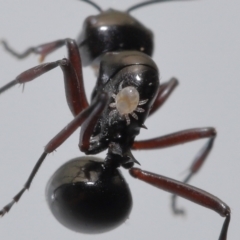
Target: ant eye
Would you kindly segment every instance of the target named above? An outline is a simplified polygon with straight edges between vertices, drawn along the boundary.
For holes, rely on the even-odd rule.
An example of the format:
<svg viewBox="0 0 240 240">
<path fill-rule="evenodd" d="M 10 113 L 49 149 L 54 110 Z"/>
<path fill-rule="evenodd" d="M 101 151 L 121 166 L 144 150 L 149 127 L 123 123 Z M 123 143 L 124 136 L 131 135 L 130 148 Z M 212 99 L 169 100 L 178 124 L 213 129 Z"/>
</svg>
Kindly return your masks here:
<svg viewBox="0 0 240 240">
<path fill-rule="evenodd" d="M 130 87 L 126 87 L 119 91 L 119 92 L 116 96 L 116 107 L 120 115 L 123 115 L 131 113 L 136 109 L 139 103 L 139 94 L 135 87 L 129 86 Z"/>
</svg>

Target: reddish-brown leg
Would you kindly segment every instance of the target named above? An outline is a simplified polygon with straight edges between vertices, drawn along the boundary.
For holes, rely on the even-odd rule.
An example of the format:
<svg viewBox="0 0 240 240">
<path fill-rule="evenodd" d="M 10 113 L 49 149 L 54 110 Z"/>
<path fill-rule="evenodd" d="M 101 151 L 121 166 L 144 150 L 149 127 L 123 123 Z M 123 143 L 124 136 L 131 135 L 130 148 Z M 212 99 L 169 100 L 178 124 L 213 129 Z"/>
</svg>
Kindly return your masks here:
<svg viewBox="0 0 240 240">
<path fill-rule="evenodd" d="M 96 118 L 99 116 L 105 107 L 108 100 L 108 97 L 106 93 L 101 93 L 94 99 L 91 105 L 80 113 L 66 126 L 52 139 L 51 139 L 45 147 L 43 153 L 38 160 L 24 186 L 18 194 L 14 196 L 13 200 L 3 208 L 0 212 L 0 216 L 3 216 L 7 211 L 8 213 L 15 202 L 18 202 L 25 190 L 29 189 L 33 179 L 38 171 L 43 162 L 47 155 L 57 149 L 75 130 L 81 126 L 83 122 L 87 119 L 89 115 Z"/>
<path fill-rule="evenodd" d="M 27 82 L 31 81 L 45 73 L 53 69 L 61 64 L 63 60 L 58 61 L 49 63 L 45 63 L 34 67 L 23 72 L 19 75 L 13 80 L 7 84 L 0 88 L 0 94 L 4 92 L 10 88 L 17 84 L 23 84 Z"/>
<path fill-rule="evenodd" d="M 153 149 L 157 149 L 174 146 L 180 144 L 186 143 L 204 138 L 208 138 L 209 139 L 205 146 L 201 149 L 195 158 L 191 166 L 190 165 L 189 173 L 183 182 L 188 183 L 192 176 L 198 172 L 206 159 L 212 148 L 216 133 L 215 128 L 198 128 L 186 130 L 174 133 L 160 137 L 143 141 L 137 141 L 133 143 L 132 149 L 146 149 L 144 150 Z M 175 214 L 184 214 L 184 211 L 176 206 L 176 195 L 172 195 L 172 209 Z"/>
<path fill-rule="evenodd" d="M 164 83 L 159 86 L 159 88 L 157 96 L 149 113 L 149 117 L 151 115 L 159 109 L 166 101 L 170 95 L 179 83 L 177 79 L 175 78 L 171 78 L 169 81 Z"/>
<path fill-rule="evenodd" d="M 14 80 L 4 86 L 0 90 L 0 94 L 13 86 L 18 83 L 25 83 L 34 79 L 44 73 L 50 70 L 59 65 L 62 68 L 64 76 L 65 88 L 66 97 L 68 105 L 73 115 L 75 116 L 88 106 L 87 98 L 86 98 L 83 80 L 82 71 L 82 67 L 81 60 L 77 45 L 75 41 L 70 39 L 64 39 L 66 40 L 61 40 L 51 43 L 39 46 L 34 50 L 38 49 L 38 53 L 44 53 L 49 52 L 53 48 L 60 45 L 60 42 L 66 44 L 68 53 L 68 59 L 63 60 L 52 63 L 48 63 L 37 66 L 26 71 L 21 74 Z"/>
<path fill-rule="evenodd" d="M 222 216 L 226 218 L 223 225 L 220 235 L 219 240 L 227 240 L 227 233 L 230 220 L 230 216 L 231 212 L 229 207 L 223 201 L 209 193 L 204 191 L 200 189 L 164 176 L 159 175 L 136 168 L 129 169 L 129 171 L 132 176 L 141 180 L 156 187 L 189 200 L 207 208 L 214 210 Z"/>
<path fill-rule="evenodd" d="M 80 56 L 79 51 L 77 45 L 75 41 L 71 39 L 67 39 L 63 42 L 66 44 L 68 55 L 69 63 L 68 61 L 65 65 L 61 65 L 64 74 L 65 90 L 66 97 L 68 105 L 73 115 L 74 116 L 75 116 L 88 106 L 88 102 L 86 97 L 83 79 L 82 70 L 82 65 Z"/>
<path fill-rule="evenodd" d="M 60 39 L 62 40 L 58 40 L 48 43 L 39 45 L 35 47 L 30 47 L 23 52 L 21 53 L 19 53 L 14 50 L 10 47 L 6 41 L 2 40 L 1 42 L 6 51 L 13 55 L 15 57 L 19 59 L 21 59 L 25 58 L 32 53 L 37 54 L 38 54 L 42 57 L 40 57 L 40 61 L 43 61 L 46 55 L 47 55 L 61 47 L 65 44 L 65 39 Z"/>
<path fill-rule="evenodd" d="M 93 132 L 94 128 L 96 125 L 99 115 L 94 112 L 92 112 L 87 118 L 84 122 L 81 128 L 79 143 L 79 147 L 80 151 L 84 152 L 85 154 L 89 149 L 90 143 L 90 139 Z M 109 105 L 106 102 L 105 101 L 105 107 Z"/>
<path fill-rule="evenodd" d="M 1 88 L 0 89 L 0 94 L 13 86 L 17 84 L 25 83 L 31 81 L 50 70 L 58 66 L 60 66 L 64 74 L 65 86 L 67 101 L 72 112 L 75 117 L 73 121 L 71 122 L 58 134 L 47 144 L 43 153 L 37 162 L 32 171 L 28 179 L 23 188 L 13 199 L 9 204 L 4 207 L 0 213 L 2 216 L 11 209 L 12 205 L 19 200 L 26 189 L 29 189 L 31 183 L 42 163 L 46 157 L 48 153 L 52 152 L 64 142 L 86 119 L 89 120 L 89 115 L 96 122 L 99 116 L 105 107 L 108 100 L 107 94 L 99 94 L 93 102 L 89 108 L 85 95 L 82 76 L 81 61 L 80 57 L 75 41 L 70 39 L 66 39 L 66 43 L 68 51 L 68 55 L 69 59 L 65 59 L 50 63 L 45 63 L 32 68 L 25 71 L 19 75 L 12 81 Z"/>
</svg>

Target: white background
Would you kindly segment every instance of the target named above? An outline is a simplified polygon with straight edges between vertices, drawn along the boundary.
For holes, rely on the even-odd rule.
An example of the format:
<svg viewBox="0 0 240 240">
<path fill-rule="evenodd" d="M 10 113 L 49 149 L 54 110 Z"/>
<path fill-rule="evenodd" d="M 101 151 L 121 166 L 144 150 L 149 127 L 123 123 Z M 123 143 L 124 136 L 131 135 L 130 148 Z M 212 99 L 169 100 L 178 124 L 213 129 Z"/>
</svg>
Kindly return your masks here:
<svg viewBox="0 0 240 240">
<path fill-rule="evenodd" d="M 189 128 L 209 126 L 216 127 L 218 134 L 214 148 L 202 170 L 191 182 L 191 184 L 210 192 L 222 199 L 232 208 L 232 215 L 228 239 L 232 240 L 239 239 L 240 207 L 239 201 L 240 197 L 240 125 L 240 69 L 240 0 L 201 0 L 156 4 L 135 11 L 131 14 L 155 32 L 155 51 L 153 57 L 161 71 L 161 81 L 165 81 L 173 76 L 178 77 L 180 84 L 171 97 L 161 110 L 146 121 L 148 130 L 143 130 L 137 139 L 146 139 Z M 169 239 L 173 240 L 186 239 L 197 240 L 218 238 L 224 219 L 214 212 L 181 199 L 178 204 L 187 210 L 186 217 L 173 217 L 170 208 L 170 194 L 154 188 L 130 177 L 126 170 L 122 170 L 132 190 L 134 205 L 130 218 L 122 226 L 111 232 L 99 235 L 82 235 L 71 231 L 61 226 L 52 216 L 45 202 L 45 185 L 52 173 L 67 160 L 83 154 L 78 151 L 78 142 L 79 130 L 54 153 L 48 156 L 33 182 L 30 191 L 25 193 L 20 202 L 13 207 L 10 213 L 0 220 L 0 238 L 5 240 L 48 239 L 79 239 L 90 240 L 135 239 L 142 240 Z M 46 143 L 73 118 L 65 102 L 61 69 L 56 69 L 26 86 L 23 94 L 20 86 L 16 86 L 0 96 L 0 206 L 4 206 L 20 189 L 25 182 L 33 166 L 41 154 Z M 67 37 L 75 38 L 81 30 L 83 20 L 88 16 L 98 12 L 92 7 L 79 1 L 71 0 L 18 0 L 12 1 L 0 0 L 0 39 L 5 38 L 17 50 L 21 51 L 31 46 Z M 198 150 L 206 142 L 202 141 L 164 150 L 133 152 L 143 169 L 165 175 L 180 180 L 184 178 L 187 169 Z M 38 64 L 38 57 L 33 56 L 21 61 L 15 59 L 4 51 L 0 45 L 0 85 L 5 84 L 23 71 Z M 112 8 L 124 10 L 139 1 L 96 1 L 103 9 Z M 86 67 L 84 75 L 88 96 L 95 83 L 95 78 L 91 70 Z M 45 61 L 52 61 L 66 57 L 66 50 L 62 48 L 49 56 Z"/>
</svg>

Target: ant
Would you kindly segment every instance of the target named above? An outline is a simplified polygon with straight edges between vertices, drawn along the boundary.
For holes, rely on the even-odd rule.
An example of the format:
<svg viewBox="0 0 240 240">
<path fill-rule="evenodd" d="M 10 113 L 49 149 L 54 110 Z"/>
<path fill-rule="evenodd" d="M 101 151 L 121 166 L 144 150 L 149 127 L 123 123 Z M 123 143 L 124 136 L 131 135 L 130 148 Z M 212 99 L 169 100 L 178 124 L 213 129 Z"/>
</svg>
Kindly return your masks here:
<svg viewBox="0 0 240 240">
<path fill-rule="evenodd" d="M 139 134 L 141 128 L 147 128 L 144 124 L 146 118 L 158 110 L 165 102 L 179 83 L 174 77 L 167 82 L 160 84 L 158 67 L 151 58 L 153 51 L 153 33 L 130 15 L 132 11 L 149 4 L 172 1 L 170 0 L 148 1 L 137 4 L 131 7 L 125 12 L 111 10 L 103 11 L 100 7 L 90 0 L 81 0 L 96 8 L 100 13 L 85 20 L 82 32 L 77 40 L 63 39 L 29 48 L 24 53 L 20 54 L 12 50 L 6 42 L 2 41 L 4 48 L 10 53 L 19 59 L 27 57 L 31 53 L 40 54 L 42 61 L 50 53 L 65 45 L 68 53 L 68 57 L 54 62 L 44 63 L 21 73 L 12 81 L 0 88 L 0 94 L 17 84 L 24 84 L 59 66 L 63 72 L 67 102 L 74 119 L 65 127 L 45 146 L 44 151 L 38 160 L 24 186 L 15 196 L 12 201 L 0 211 L 1 216 L 8 212 L 30 186 L 36 174 L 47 155 L 55 150 L 75 131 L 81 126 L 79 145 L 80 150 L 88 156 L 73 159 L 61 166 L 53 175 L 48 183 L 46 193 L 48 204 L 53 214 L 61 224 L 75 231 L 86 233 L 99 233 L 108 231 L 117 227 L 127 219 L 131 211 L 132 205 L 132 198 L 128 185 L 119 171 L 119 167 L 129 169 L 130 175 L 156 187 L 172 193 L 172 209 L 175 214 L 184 214 L 183 210 L 178 208 L 176 204 L 176 197 L 180 196 L 215 211 L 225 218 L 219 239 L 223 240 L 227 238 L 227 232 L 230 219 L 230 208 L 223 202 L 211 194 L 187 184 L 194 174 L 198 172 L 212 149 L 216 134 L 215 129 L 210 127 L 190 129 L 143 141 L 135 141 L 135 137 Z M 160 175 L 135 168 L 133 164 L 139 164 L 130 150 L 145 149 L 159 149 L 197 140 L 203 138 L 208 138 L 206 145 L 202 148 L 192 164 L 189 175 L 181 182 Z M 85 93 L 82 72 L 82 67 L 91 64 L 97 76 L 97 81 L 91 96 L 91 104 L 88 103 Z M 105 160 L 87 155 L 100 153 L 105 150 L 108 151 Z"/>
</svg>

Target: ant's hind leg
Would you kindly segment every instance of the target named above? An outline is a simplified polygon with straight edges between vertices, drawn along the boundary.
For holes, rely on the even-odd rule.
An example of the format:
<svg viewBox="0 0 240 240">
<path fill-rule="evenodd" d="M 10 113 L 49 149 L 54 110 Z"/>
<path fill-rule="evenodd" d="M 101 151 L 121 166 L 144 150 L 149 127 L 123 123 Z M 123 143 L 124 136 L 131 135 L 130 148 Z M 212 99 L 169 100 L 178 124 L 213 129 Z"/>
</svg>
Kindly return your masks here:
<svg viewBox="0 0 240 240">
<path fill-rule="evenodd" d="M 214 141 L 216 136 L 216 129 L 210 127 L 206 128 L 198 128 L 181 131 L 163 136 L 156 138 L 140 141 L 135 141 L 131 149 L 138 150 L 142 150 L 157 149 L 169 147 L 205 138 L 209 139 L 206 143 L 196 156 L 189 169 L 189 173 L 183 181 L 185 184 L 189 182 L 193 175 L 197 173 L 201 168 L 203 164 L 210 152 L 213 146 Z M 174 214 L 184 214 L 184 210 L 180 209 L 176 206 L 176 199 L 177 195 L 174 194 L 172 197 L 172 209 Z"/>
<path fill-rule="evenodd" d="M 129 171 L 132 176 L 141 180 L 158 188 L 171 193 L 178 196 L 182 197 L 195 203 L 210 209 L 220 214 L 221 216 L 226 218 L 222 227 L 221 234 L 220 232 L 219 240 L 227 240 L 227 234 L 228 228 L 230 221 L 230 216 L 231 212 L 229 206 L 221 200 L 213 195 L 198 188 L 192 186 L 161 175 L 159 175 L 136 168 L 129 169 Z"/>
<path fill-rule="evenodd" d="M 36 174 L 41 166 L 47 155 L 57 149 L 64 141 L 68 139 L 72 133 L 78 129 L 82 124 L 85 121 L 91 116 L 96 119 L 97 119 L 99 115 L 104 109 L 108 100 L 108 97 L 106 93 L 99 93 L 93 101 L 91 105 L 80 113 L 66 126 L 53 138 L 49 141 L 47 145 L 45 146 L 44 151 L 36 163 L 31 173 L 23 187 L 20 191 L 16 194 L 11 202 L 4 206 L 0 212 L 0 216 L 4 216 L 6 214 L 5 213 L 9 212 L 12 207 L 14 203 L 18 202 L 21 197 L 26 190 L 29 189 L 32 182 Z"/>
</svg>

